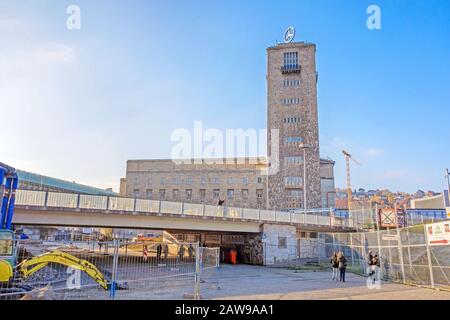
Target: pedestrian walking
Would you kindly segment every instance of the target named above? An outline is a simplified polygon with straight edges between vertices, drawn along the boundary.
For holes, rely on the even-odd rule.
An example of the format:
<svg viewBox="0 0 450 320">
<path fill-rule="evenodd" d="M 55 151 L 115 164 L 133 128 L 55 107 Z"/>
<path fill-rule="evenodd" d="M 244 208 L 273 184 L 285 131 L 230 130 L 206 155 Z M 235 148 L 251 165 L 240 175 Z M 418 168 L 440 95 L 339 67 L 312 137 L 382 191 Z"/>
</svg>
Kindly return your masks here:
<svg viewBox="0 0 450 320">
<path fill-rule="evenodd" d="M 189 260 L 192 261 L 193 259 L 194 248 L 193 248 L 192 244 L 189 244 L 188 250 Z"/>
<path fill-rule="evenodd" d="M 338 253 L 334 252 L 330 260 L 331 266 L 332 264 L 332 280 L 338 281 L 338 271 L 339 263 L 338 259 L 337 254 Z"/>
<path fill-rule="evenodd" d="M 345 282 L 345 276 L 347 264 L 347 261 L 343 253 L 344 252 L 339 252 L 338 257 L 338 266 L 340 273 L 340 282 Z"/>
<path fill-rule="evenodd" d="M 160 242 L 157 246 L 157 260 L 159 261 L 161 257 L 162 250 L 162 246 Z"/>
<path fill-rule="evenodd" d="M 163 248 L 164 260 L 167 263 L 169 249 L 167 243 L 166 243 Z"/>
<path fill-rule="evenodd" d="M 143 248 L 143 261 L 146 262 L 148 258 L 148 250 L 147 245 L 144 245 Z"/>
<path fill-rule="evenodd" d="M 182 261 L 184 256 L 185 250 L 185 249 L 184 245 L 181 244 L 179 249 L 179 253 L 178 251 L 180 261 Z"/>
</svg>

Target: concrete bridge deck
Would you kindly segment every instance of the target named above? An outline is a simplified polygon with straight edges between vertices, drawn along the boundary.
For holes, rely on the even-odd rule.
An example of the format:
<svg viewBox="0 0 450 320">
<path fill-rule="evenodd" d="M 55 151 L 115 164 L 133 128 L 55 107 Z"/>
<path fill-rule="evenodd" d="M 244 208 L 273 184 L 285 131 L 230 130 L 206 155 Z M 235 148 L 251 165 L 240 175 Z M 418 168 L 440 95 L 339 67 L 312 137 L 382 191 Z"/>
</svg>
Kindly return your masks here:
<svg viewBox="0 0 450 320">
<path fill-rule="evenodd" d="M 355 230 L 355 225 L 352 219 L 334 217 L 331 209 L 316 209 L 298 213 L 257 209 L 216 206 L 200 204 L 103 196 L 38 191 L 18 190 L 16 196 L 16 208 L 13 223 L 17 224 L 34 225 L 71 226 L 158 229 L 191 230 L 259 233 L 261 224 L 265 223 L 297 226 L 305 230 L 342 232 Z"/>
</svg>

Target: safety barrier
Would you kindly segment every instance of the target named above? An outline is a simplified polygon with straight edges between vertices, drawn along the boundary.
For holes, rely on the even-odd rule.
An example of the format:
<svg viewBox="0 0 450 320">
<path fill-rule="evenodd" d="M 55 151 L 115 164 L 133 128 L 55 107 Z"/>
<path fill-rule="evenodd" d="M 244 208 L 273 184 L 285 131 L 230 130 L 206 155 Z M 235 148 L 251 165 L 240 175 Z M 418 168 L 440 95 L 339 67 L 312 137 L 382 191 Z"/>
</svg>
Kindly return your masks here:
<svg viewBox="0 0 450 320">
<path fill-rule="evenodd" d="M 41 191 L 18 190 L 16 196 L 16 206 L 83 209 L 110 211 L 112 212 L 117 211 L 139 213 L 150 213 L 174 215 L 187 216 L 195 216 L 214 217 L 249 220 L 265 222 L 292 223 L 323 226 L 352 228 L 356 227 L 353 219 L 336 217 L 332 208 L 304 210 L 299 210 L 291 212 L 220 206 L 178 202 L 162 201 L 131 198 L 86 195 L 80 194 L 47 192 Z"/>
<path fill-rule="evenodd" d="M 201 293 L 200 281 L 219 267 L 219 248 L 204 248 L 195 243 L 127 240 L 93 241 L 48 241 L 28 240 L 13 240 L 13 258 L 15 266 L 19 266 L 8 283 L 0 283 L 0 300 L 73 300 L 138 299 L 188 299 L 199 298 Z"/>
</svg>

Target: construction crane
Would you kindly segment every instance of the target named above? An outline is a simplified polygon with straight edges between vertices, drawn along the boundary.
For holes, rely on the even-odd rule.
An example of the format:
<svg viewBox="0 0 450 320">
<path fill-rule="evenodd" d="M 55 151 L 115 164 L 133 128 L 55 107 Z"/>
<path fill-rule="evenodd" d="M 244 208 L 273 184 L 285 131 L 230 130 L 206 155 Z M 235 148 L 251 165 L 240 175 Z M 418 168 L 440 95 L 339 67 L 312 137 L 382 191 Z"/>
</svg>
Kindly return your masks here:
<svg viewBox="0 0 450 320">
<path fill-rule="evenodd" d="M 352 196 L 351 178 L 350 171 L 350 159 L 358 165 L 361 166 L 361 162 L 360 164 L 356 159 L 352 157 L 350 153 L 345 150 L 343 150 L 342 153 L 344 154 L 346 162 L 346 166 L 347 186 L 347 193 L 348 207 L 349 213 L 351 208 Z"/>
</svg>

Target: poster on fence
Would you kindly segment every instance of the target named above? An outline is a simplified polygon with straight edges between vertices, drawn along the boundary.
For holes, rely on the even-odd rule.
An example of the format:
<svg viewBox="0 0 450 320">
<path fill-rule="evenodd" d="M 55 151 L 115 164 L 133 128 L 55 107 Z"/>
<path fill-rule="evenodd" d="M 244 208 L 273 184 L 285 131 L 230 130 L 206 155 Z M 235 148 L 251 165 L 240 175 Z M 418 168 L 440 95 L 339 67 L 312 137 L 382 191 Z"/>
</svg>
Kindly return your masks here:
<svg viewBox="0 0 450 320">
<path fill-rule="evenodd" d="M 442 221 L 444 222 L 439 222 L 426 225 L 428 246 L 429 245 L 433 246 L 442 245 L 449 245 L 450 243 L 450 221 Z"/>
</svg>

